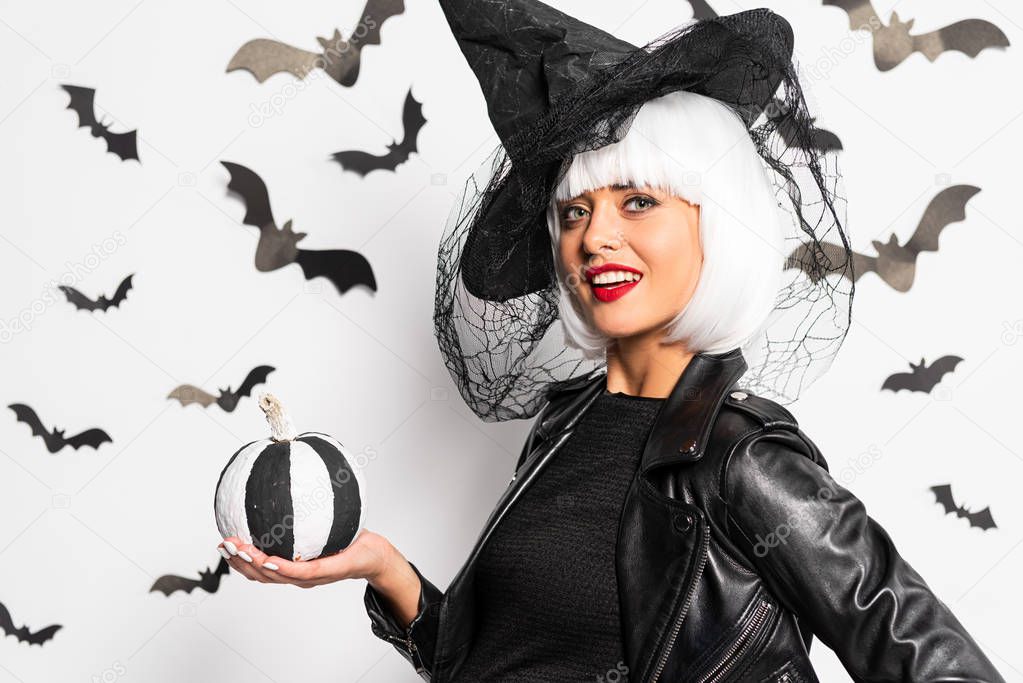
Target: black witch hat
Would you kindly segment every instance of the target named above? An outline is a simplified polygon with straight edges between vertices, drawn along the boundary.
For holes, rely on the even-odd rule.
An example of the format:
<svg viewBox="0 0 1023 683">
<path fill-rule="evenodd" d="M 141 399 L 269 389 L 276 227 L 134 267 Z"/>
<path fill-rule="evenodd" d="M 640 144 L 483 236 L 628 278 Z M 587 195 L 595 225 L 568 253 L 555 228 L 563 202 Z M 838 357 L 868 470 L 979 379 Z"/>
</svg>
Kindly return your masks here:
<svg viewBox="0 0 1023 683">
<path fill-rule="evenodd" d="M 467 403 L 485 421 L 530 417 L 538 410 L 550 386 L 601 369 L 604 359 L 586 358 L 547 333 L 558 316 L 558 287 L 546 214 L 555 189 L 576 154 L 614 143 L 624 138 L 639 107 L 648 100 L 682 89 L 725 102 L 742 118 L 765 165 L 773 170 L 780 210 L 788 211 L 793 228 L 789 264 L 798 274 L 779 294 L 777 311 L 789 320 L 786 336 L 779 338 L 777 323 L 765 332 L 756 362 L 749 364 L 746 386 L 787 403 L 830 364 L 848 329 L 852 298 L 851 253 L 844 226 L 845 210 L 835 159 L 812 147 L 814 130 L 793 62 L 793 32 L 787 20 L 765 7 L 684 25 L 639 48 L 536 0 L 440 0 L 457 43 L 480 83 L 501 146 L 466 186 L 447 226 L 438 254 L 435 330 L 445 361 Z M 798 303 L 807 319 L 793 319 Z"/>
</svg>

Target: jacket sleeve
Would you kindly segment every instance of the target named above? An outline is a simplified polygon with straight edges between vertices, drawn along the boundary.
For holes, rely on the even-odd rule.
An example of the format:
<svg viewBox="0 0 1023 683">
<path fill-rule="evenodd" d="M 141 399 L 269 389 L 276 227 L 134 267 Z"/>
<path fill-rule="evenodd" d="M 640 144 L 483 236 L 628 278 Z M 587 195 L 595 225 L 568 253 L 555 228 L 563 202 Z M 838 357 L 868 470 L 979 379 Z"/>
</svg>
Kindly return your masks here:
<svg viewBox="0 0 1023 683">
<path fill-rule="evenodd" d="M 937 598 L 919 574 L 901 557 L 887 532 L 867 514 L 861 501 L 834 481 L 816 447 L 800 430 L 767 430 L 745 437 L 736 447 L 725 468 L 721 490 L 728 513 L 729 535 L 744 553 L 775 597 L 833 651 L 856 682 L 888 681 L 1005 683 L 994 666 L 945 604 Z"/>
<path fill-rule="evenodd" d="M 383 596 L 367 582 L 364 594 L 364 604 L 370 619 L 372 632 L 378 637 L 389 642 L 409 661 L 424 680 L 430 681 L 433 675 L 441 603 L 445 594 L 422 574 L 416 565 L 410 561 L 410 565 L 420 580 L 422 587 L 420 594 L 417 613 L 406 630 L 400 627 L 388 608 Z M 516 464 L 516 471 L 542 439 L 540 427 L 548 402 L 532 425 Z"/>
<path fill-rule="evenodd" d="M 378 637 L 389 642 L 409 661 L 424 680 L 430 681 L 434 670 L 434 655 L 436 647 L 440 609 L 443 593 L 421 573 L 414 563 L 409 562 L 421 582 L 417 613 L 407 628 L 401 628 L 390 611 L 382 595 L 367 582 L 364 597 L 364 604 L 370 619 L 372 632 Z"/>
</svg>

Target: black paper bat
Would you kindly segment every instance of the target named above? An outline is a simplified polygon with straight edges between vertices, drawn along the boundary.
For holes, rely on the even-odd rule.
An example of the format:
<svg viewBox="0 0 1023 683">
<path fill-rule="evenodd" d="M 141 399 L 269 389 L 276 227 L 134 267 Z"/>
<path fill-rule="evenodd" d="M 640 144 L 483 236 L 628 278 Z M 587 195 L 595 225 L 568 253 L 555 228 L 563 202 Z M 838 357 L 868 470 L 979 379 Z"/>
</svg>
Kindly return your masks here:
<svg viewBox="0 0 1023 683">
<path fill-rule="evenodd" d="M 417 137 L 426 121 L 422 113 L 422 103 L 415 100 L 410 87 L 403 109 L 404 136 L 401 142 L 395 141 L 389 144 L 387 154 L 379 156 L 356 150 L 335 152 L 331 157 L 345 169 L 351 170 L 363 176 L 374 170 L 380 169 L 394 171 L 396 167 L 407 160 L 412 152 L 417 152 Z"/>
<path fill-rule="evenodd" d="M 912 373 L 894 373 L 884 380 L 881 390 L 889 389 L 896 393 L 903 389 L 925 393 L 929 393 L 943 378 L 945 374 L 955 371 L 956 366 L 964 360 L 957 356 L 945 355 L 927 366 L 923 358 L 919 364 L 909 363 Z"/>
<path fill-rule="evenodd" d="M 154 582 L 149 592 L 161 591 L 168 596 L 179 590 L 189 593 L 197 587 L 209 593 L 215 593 L 218 589 L 221 581 L 221 577 L 228 574 L 230 570 L 229 564 L 222 556 L 215 570 L 211 570 L 208 568 L 199 572 L 200 580 L 174 575 L 162 575 Z"/>
<path fill-rule="evenodd" d="M 68 438 L 64 436 L 66 430 L 58 430 L 55 426 L 51 433 L 47 431 L 33 409 L 27 405 L 15 403 L 7 406 L 14 411 L 19 422 L 24 422 L 31 427 L 33 436 L 41 436 L 50 453 L 56 453 L 69 444 L 74 450 L 86 446 L 96 449 L 102 444 L 113 440 L 103 429 L 94 428 L 86 430 Z"/>
<path fill-rule="evenodd" d="M 942 506 L 946 514 L 955 513 L 958 517 L 967 519 L 971 527 L 978 527 L 985 530 L 997 527 L 994 521 L 989 506 L 977 512 L 972 512 L 958 504 L 953 497 L 950 484 L 929 487 L 936 497 L 936 502 Z"/>
<path fill-rule="evenodd" d="M 36 644 L 41 645 L 53 638 L 55 634 L 63 626 L 58 624 L 51 625 L 34 632 L 30 632 L 27 626 L 15 627 L 11 616 L 6 606 L 0 602 L 0 627 L 7 636 L 15 636 L 19 642 L 27 642 L 31 645 Z"/>
<path fill-rule="evenodd" d="M 73 110 L 78 115 L 79 127 L 88 127 L 93 137 L 103 138 L 107 145 L 107 151 L 114 153 L 123 161 L 129 159 L 139 160 L 137 148 L 136 130 L 123 133 L 110 133 L 108 124 L 101 123 L 96 117 L 94 103 L 95 90 L 91 88 L 65 84 L 60 85 L 70 96 L 70 101 L 66 108 Z"/>
<path fill-rule="evenodd" d="M 359 22 L 348 41 L 344 40 L 336 28 L 331 39 L 316 37 L 322 49 L 320 53 L 307 51 L 272 39 L 258 39 L 247 41 L 232 57 L 227 68 L 227 72 L 239 69 L 247 70 L 261 83 L 277 72 L 288 72 L 303 80 L 315 68 L 323 69 L 329 76 L 343 86 L 352 86 L 358 78 L 361 62 L 361 52 L 364 46 L 381 44 L 380 32 L 383 24 L 388 18 L 403 13 L 405 9 L 403 0 L 368 0 Z"/>
<path fill-rule="evenodd" d="M 913 235 L 905 245 L 900 245 L 896 236 L 892 234 L 886 244 L 872 239 L 872 245 L 879 255 L 875 257 L 853 251 L 850 268 L 846 268 L 842 275 L 856 282 L 865 273 L 873 271 L 887 284 L 895 290 L 903 293 L 909 291 L 915 279 L 917 256 L 924 251 L 938 251 L 940 234 L 947 226 L 965 219 L 965 205 L 981 189 L 970 185 L 955 185 L 944 189 L 935 196 L 928 205 Z M 812 263 L 816 262 L 807 251 L 813 245 L 803 245 L 791 253 L 787 259 L 785 268 L 801 268 L 804 262 Z M 836 270 L 842 267 L 846 257 L 841 246 L 823 242 L 820 247 L 836 266 Z M 807 273 L 813 282 L 820 279 L 818 275 Z"/>
<path fill-rule="evenodd" d="M 288 220 L 282 228 L 278 228 L 271 212 L 267 188 L 261 178 L 253 171 L 239 164 L 221 161 L 232 177 L 227 187 L 241 196 L 246 206 L 246 213 L 242 223 L 260 228 L 260 236 L 256 251 L 255 264 L 258 271 L 265 272 L 273 271 L 294 262 L 300 265 L 307 280 L 322 276 L 331 281 L 342 295 L 354 285 L 363 284 L 376 292 L 376 281 L 370 264 L 359 252 L 348 250 L 302 250 L 297 247 L 297 243 L 306 237 L 306 233 L 296 233 L 291 229 L 292 221 Z"/>
<path fill-rule="evenodd" d="M 889 25 L 883 22 L 869 0 L 824 0 L 823 5 L 837 7 L 847 12 L 851 30 L 867 30 L 873 33 L 873 52 L 875 64 L 880 71 L 887 71 L 896 67 L 915 52 L 921 52 L 932 63 L 945 51 L 957 50 L 974 59 L 984 48 L 1009 47 L 1009 39 L 995 24 L 979 19 L 962 20 L 928 33 L 916 35 L 909 34 L 915 20 L 901 21 L 896 12 L 892 11 Z"/>
<path fill-rule="evenodd" d="M 219 396 L 215 396 L 199 388 L 189 384 L 180 385 L 167 395 L 167 399 L 177 399 L 184 407 L 195 402 L 205 408 L 214 403 L 226 412 L 232 412 L 237 406 L 242 396 L 251 396 L 251 391 L 255 386 L 266 382 L 268 375 L 276 369 L 266 365 L 256 367 L 249 372 L 237 391 L 233 391 L 228 387 L 219 390 Z"/>
<path fill-rule="evenodd" d="M 73 304 L 78 310 L 94 311 L 98 310 L 105 311 L 112 306 L 116 307 L 126 299 L 128 291 L 132 288 L 132 278 L 134 274 L 130 274 L 120 284 L 111 299 L 102 294 L 96 301 L 89 298 L 73 287 L 60 285 L 59 289 L 64 292 L 69 302 Z"/>
<path fill-rule="evenodd" d="M 827 153 L 844 149 L 842 143 L 835 134 L 827 130 L 814 127 L 811 131 L 809 140 L 799 140 L 795 134 L 797 128 L 791 118 L 787 115 L 788 111 L 784 102 L 778 98 L 774 98 L 765 113 L 768 119 L 776 125 L 779 134 L 787 146 L 802 149 L 812 149 Z M 810 123 L 814 123 L 817 119 L 811 118 Z"/>
</svg>

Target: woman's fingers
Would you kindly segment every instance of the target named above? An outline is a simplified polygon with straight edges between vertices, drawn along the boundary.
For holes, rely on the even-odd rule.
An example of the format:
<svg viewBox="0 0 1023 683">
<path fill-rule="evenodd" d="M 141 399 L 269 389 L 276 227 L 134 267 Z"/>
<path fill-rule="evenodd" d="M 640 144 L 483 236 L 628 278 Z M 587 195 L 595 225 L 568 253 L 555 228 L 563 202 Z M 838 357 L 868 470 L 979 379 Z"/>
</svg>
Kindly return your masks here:
<svg viewBox="0 0 1023 683">
<path fill-rule="evenodd" d="M 234 555 L 226 561 L 231 568 L 240 574 L 251 580 L 262 582 L 269 582 L 268 580 L 257 574 L 257 572 L 245 561 L 236 555 Z"/>
<path fill-rule="evenodd" d="M 252 557 L 247 544 L 243 543 L 238 537 L 227 537 L 218 548 L 223 548 L 229 553 L 230 557 L 227 561 L 230 567 L 234 569 L 251 580 L 267 583 L 275 582 L 272 577 L 266 575 L 270 573 L 260 569 L 251 562 L 245 559 Z"/>
<path fill-rule="evenodd" d="M 270 557 L 250 543 L 246 543 L 236 537 L 227 537 L 219 548 L 223 547 L 230 558 L 227 562 L 240 573 L 253 580 L 268 583 L 287 583 L 307 588 L 318 584 L 304 580 L 300 577 L 313 575 L 306 566 L 309 562 L 292 562 L 276 556 Z M 283 573 L 272 568 L 286 566 L 289 573 Z"/>
<path fill-rule="evenodd" d="M 297 562 L 290 561 L 276 556 L 268 556 L 264 561 L 276 566 L 277 570 L 267 570 L 285 579 L 289 579 L 293 582 L 308 582 L 322 578 L 322 563 L 320 559 Z"/>
<path fill-rule="evenodd" d="M 358 551 L 354 550 L 354 545 L 345 551 L 325 557 L 296 562 L 277 556 L 269 556 L 250 543 L 246 543 L 239 538 L 231 536 L 224 539 L 217 549 L 227 555 L 228 564 L 237 571 L 250 579 L 266 583 L 288 583 L 306 588 L 329 583 L 356 575 L 357 557 Z"/>
<path fill-rule="evenodd" d="M 294 583 L 286 577 L 281 576 L 277 572 L 262 566 L 269 559 L 267 555 L 258 548 L 251 544 L 243 544 L 238 547 L 238 556 L 244 562 L 258 575 L 265 581 L 276 583 Z"/>
</svg>

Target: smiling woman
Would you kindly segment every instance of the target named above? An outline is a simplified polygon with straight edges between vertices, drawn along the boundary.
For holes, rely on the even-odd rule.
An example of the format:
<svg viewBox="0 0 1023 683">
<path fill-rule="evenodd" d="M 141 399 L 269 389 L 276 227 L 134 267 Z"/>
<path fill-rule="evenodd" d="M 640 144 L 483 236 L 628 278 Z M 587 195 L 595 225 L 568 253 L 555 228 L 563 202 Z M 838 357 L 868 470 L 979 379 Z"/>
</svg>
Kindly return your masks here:
<svg viewBox="0 0 1023 683">
<path fill-rule="evenodd" d="M 535 0 L 483 5 L 452 0 L 444 8 L 461 47 L 487 95 L 490 115 L 502 144 L 468 180 L 451 212 L 438 249 L 434 315 L 435 337 L 463 401 L 485 422 L 534 417 L 552 389 L 590 377 L 603 369 L 617 333 L 659 325 L 669 345 L 684 339 L 689 350 L 711 352 L 740 346 L 749 364 L 746 385 L 762 396 L 788 404 L 828 369 L 850 327 L 853 292 L 852 252 L 845 226 L 845 200 L 838 158 L 814 147 L 814 124 L 792 61 L 792 28 L 766 8 L 681 27 L 638 49 Z M 618 264 L 642 271 L 638 283 L 618 289 L 594 289 L 585 281 L 586 267 L 599 265 L 611 253 Z M 495 31 L 488 13 L 497 6 L 508 31 Z M 563 230 L 578 242 L 559 245 Z M 658 302 L 655 307 L 638 306 L 640 299 Z"/>
<path fill-rule="evenodd" d="M 567 343 L 582 350 L 588 358 L 600 358 L 614 339 L 642 326 L 667 325 L 664 344 L 686 340 L 688 346 L 714 353 L 759 342 L 756 334 L 774 307 L 784 260 L 783 218 L 769 178 L 742 121 L 734 111 L 713 98 L 686 91 L 676 91 L 642 104 L 627 135 L 619 142 L 576 155 L 555 192 L 547 218 L 560 290 L 559 309 Z M 589 281 L 590 271 L 610 264 L 640 272 L 640 282 L 625 292 L 607 291 Z M 748 358 L 756 350 L 746 348 Z"/>
</svg>

